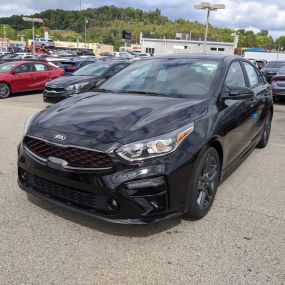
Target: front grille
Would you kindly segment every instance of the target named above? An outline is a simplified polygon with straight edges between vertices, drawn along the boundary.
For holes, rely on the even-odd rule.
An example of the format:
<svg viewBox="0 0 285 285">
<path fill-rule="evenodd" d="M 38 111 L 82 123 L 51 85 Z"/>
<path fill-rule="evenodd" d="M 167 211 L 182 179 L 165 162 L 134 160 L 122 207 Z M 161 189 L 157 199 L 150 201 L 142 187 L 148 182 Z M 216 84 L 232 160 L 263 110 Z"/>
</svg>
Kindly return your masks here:
<svg viewBox="0 0 285 285">
<path fill-rule="evenodd" d="M 98 169 L 111 168 L 114 166 L 112 160 L 107 154 L 95 151 L 77 148 L 75 147 L 68 147 L 60 146 L 50 143 L 46 142 L 42 140 L 26 136 L 24 139 L 24 144 L 31 152 L 40 157 L 44 159 L 48 159 L 49 157 L 53 157 L 64 160 L 68 163 L 68 167 L 81 168 L 94 168 Z"/>
<path fill-rule="evenodd" d="M 37 176 L 29 176 L 29 182 L 35 191 L 44 195 L 48 197 L 59 201 L 69 205 L 72 205 L 85 210 L 107 213 L 112 211 L 109 206 L 110 197 L 89 192 L 80 190 L 76 190 L 68 187 L 51 182 Z"/>
<path fill-rule="evenodd" d="M 66 91 L 65 88 L 57 87 L 50 87 L 46 86 L 45 89 L 48 91 L 52 91 L 58 93 L 62 93 Z"/>
</svg>

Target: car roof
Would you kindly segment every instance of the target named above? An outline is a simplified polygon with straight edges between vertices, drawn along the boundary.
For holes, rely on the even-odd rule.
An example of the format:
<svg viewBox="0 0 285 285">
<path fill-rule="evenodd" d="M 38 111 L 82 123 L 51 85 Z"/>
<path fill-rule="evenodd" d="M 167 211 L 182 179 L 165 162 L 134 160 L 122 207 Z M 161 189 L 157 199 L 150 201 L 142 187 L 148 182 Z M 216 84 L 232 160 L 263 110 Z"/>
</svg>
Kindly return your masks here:
<svg viewBox="0 0 285 285">
<path fill-rule="evenodd" d="M 49 64 L 45 61 L 39 61 L 33 60 L 27 61 L 29 60 L 25 60 L 21 61 L 13 61 L 11 62 L 18 64 L 16 65 L 25 64 L 31 63 L 38 64 Z"/>
<path fill-rule="evenodd" d="M 105 60 L 107 61 L 98 61 L 90 64 L 93 65 L 106 65 L 110 66 L 115 65 L 122 63 L 129 63 L 125 61 L 109 61 Z"/>
<path fill-rule="evenodd" d="M 240 56 L 226 55 L 222 54 L 204 53 L 190 53 L 192 54 L 186 53 L 180 53 L 182 54 L 178 54 L 164 55 L 152 57 L 152 59 L 155 58 L 178 58 L 176 59 L 182 58 L 186 58 L 193 59 L 197 58 L 198 59 L 204 59 L 221 60 L 225 60 L 230 61 L 234 59 L 241 58 Z"/>
</svg>

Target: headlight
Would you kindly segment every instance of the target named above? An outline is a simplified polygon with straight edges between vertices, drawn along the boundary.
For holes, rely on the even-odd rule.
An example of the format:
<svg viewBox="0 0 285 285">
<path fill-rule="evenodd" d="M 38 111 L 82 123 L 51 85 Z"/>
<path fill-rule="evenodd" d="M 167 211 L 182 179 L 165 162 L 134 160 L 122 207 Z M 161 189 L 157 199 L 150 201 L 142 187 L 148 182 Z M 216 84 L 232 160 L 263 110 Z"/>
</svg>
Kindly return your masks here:
<svg viewBox="0 0 285 285">
<path fill-rule="evenodd" d="M 25 136 L 27 132 L 32 121 L 38 114 L 42 112 L 41 110 L 40 112 L 38 112 L 29 117 L 25 122 L 24 127 L 24 134 Z"/>
<path fill-rule="evenodd" d="M 66 90 L 71 91 L 75 90 L 79 90 L 88 85 L 90 83 L 86 82 L 84 83 L 80 83 L 72 85 L 67 87 Z"/>
<path fill-rule="evenodd" d="M 129 161 L 139 161 L 151 158 L 168 154 L 174 152 L 183 141 L 193 132 L 194 128 L 194 123 L 191 124 L 167 134 L 153 138 L 125 145 L 118 149 L 116 153 L 122 158 Z"/>
</svg>

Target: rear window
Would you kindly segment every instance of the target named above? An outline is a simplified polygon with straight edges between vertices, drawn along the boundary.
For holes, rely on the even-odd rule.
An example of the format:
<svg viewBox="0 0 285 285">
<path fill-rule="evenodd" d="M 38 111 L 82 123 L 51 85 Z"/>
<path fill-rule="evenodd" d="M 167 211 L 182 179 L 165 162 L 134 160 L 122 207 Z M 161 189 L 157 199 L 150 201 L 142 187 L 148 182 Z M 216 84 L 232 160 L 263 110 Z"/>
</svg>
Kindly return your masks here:
<svg viewBox="0 0 285 285">
<path fill-rule="evenodd" d="M 266 66 L 266 68 L 280 68 L 285 66 L 285 62 L 269 62 Z"/>
</svg>

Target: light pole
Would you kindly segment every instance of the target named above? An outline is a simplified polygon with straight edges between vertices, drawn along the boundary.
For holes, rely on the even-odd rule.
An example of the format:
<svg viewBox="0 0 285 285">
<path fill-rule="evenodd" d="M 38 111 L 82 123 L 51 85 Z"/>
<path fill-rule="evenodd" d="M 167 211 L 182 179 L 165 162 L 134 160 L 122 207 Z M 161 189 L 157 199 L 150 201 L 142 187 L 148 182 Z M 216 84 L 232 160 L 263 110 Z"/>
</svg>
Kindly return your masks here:
<svg viewBox="0 0 285 285">
<path fill-rule="evenodd" d="M 88 20 L 85 16 L 85 50 L 87 47 L 87 28 Z"/>
<path fill-rule="evenodd" d="M 216 11 L 219 9 L 224 9 L 227 7 L 223 4 L 212 4 L 208 2 L 201 2 L 200 4 L 196 4 L 195 3 L 194 8 L 197 9 L 207 10 L 207 17 L 205 31 L 204 43 L 203 48 L 203 52 L 206 52 L 206 48 L 208 33 L 209 19 L 211 10 L 212 11 Z"/>
<path fill-rule="evenodd" d="M 33 31 L 33 41 L 32 46 L 33 50 L 33 54 L 35 54 L 35 43 L 34 45 L 35 37 L 35 25 L 34 25 L 35 23 L 39 23 L 43 24 L 43 19 L 39 18 L 34 18 L 25 17 L 21 18 L 25 21 L 34 23 L 33 24 L 32 31 Z"/>
</svg>

